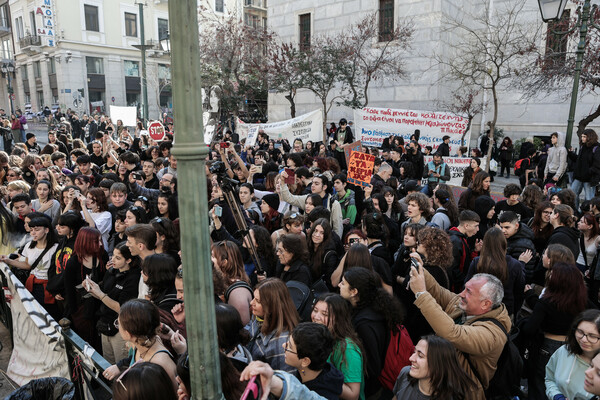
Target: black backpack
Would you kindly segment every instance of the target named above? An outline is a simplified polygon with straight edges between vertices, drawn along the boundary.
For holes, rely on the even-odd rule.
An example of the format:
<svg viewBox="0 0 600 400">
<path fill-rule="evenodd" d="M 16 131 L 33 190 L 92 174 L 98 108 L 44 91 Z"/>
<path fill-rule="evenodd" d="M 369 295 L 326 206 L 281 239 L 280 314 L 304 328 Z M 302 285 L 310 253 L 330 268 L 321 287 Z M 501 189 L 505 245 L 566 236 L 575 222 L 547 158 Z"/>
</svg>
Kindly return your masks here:
<svg viewBox="0 0 600 400">
<path fill-rule="evenodd" d="M 518 333 L 509 334 L 501 323 L 496 318 L 482 318 L 477 321 L 491 321 L 501 329 L 507 337 L 507 341 L 498 360 L 496 372 L 490 381 L 487 389 L 485 392 L 487 400 L 508 400 L 520 394 L 520 381 L 523 369 L 523 360 L 517 347 L 513 342 L 511 336 L 516 337 Z M 482 385 L 481 378 L 479 374 L 471 362 L 469 355 L 464 354 L 474 374 Z"/>
<path fill-rule="evenodd" d="M 302 321 L 310 321 L 311 319 L 312 308 L 315 300 L 315 296 L 309 287 L 301 282 L 292 280 L 285 283 L 290 293 L 293 302 L 300 317 Z"/>
</svg>

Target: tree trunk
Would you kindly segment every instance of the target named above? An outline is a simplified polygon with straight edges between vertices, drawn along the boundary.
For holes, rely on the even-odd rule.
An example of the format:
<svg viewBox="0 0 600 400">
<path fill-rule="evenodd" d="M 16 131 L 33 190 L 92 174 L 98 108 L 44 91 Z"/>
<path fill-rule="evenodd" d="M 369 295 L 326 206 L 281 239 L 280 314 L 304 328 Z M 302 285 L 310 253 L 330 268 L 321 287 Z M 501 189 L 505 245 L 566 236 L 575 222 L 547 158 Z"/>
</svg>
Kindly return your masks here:
<svg viewBox="0 0 600 400">
<path fill-rule="evenodd" d="M 580 139 L 586 127 L 593 121 L 597 118 L 600 117 L 600 104 L 599 104 L 596 110 L 591 114 L 581 120 L 578 124 L 577 134 Z"/>
<path fill-rule="evenodd" d="M 326 99 L 324 101 L 322 98 L 323 114 L 323 142 L 326 146 L 326 148 L 328 144 L 327 141 L 327 114 L 328 114 L 327 110 Z"/>
<path fill-rule="evenodd" d="M 465 137 L 466 135 L 470 130 L 473 118 L 473 116 L 469 115 L 468 118 L 468 123 L 466 128 L 462 136 L 461 137 L 461 146 L 465 146 Z"/>
<path fill-rule="evenodd" d="M 289 92 L 285 97 L 290 103 L 290 108 L 291 118 L 295 118 L 296 116 L 295 94 L 295 90 L 293 90 Z"/>
</svg>

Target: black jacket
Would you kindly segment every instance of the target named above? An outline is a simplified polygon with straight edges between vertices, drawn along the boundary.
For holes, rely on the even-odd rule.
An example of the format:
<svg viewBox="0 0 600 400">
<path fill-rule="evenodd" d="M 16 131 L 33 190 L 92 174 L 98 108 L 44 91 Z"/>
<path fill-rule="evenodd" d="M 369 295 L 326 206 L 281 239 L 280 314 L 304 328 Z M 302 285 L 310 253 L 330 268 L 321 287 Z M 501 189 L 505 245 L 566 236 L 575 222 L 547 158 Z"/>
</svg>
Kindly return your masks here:
<svg viewBox="0 0 600 400">
<path fill-rule="evenodd" d="M 534 256 L 525 266 L 525 270 L 528 277 L 532 275 L 537 261 L 535 256 L 536 252 L 534 241 L 533 243 L 534 235 L 532 229 L 524 223 L 519 223 L 519 230 L 511 237 L 507 239 L 507 250 L 506 254 L 511 256 L 517 260 L 522 253 L 527 250 L 530 250 Z"/>
<path fill-rule="evenodd" d="M 341 394 L 344 382 L 344 375 L 330 363 L 326 363 L 323 369 L 318 376 L 314 379 L 305 383 L 305 386 L 310 390 L 329 400 L 337 400 Z M 296 373 L 297 378 L 301 377 Z"/>
<path fill-rule="evenodd" d="M 450 149 L 448 144 L 444 143 L 443 143 L 441 144 L 440 144 L 436 152 L 436 153 L 440 153 L 441 155 L 445 157 L 450 156 Z"/>
<path fill-rule="evenodd" d="M 410 161 L 413 165 L 415 178 L 419 179 L 423 176 L 424 170 L 424 157 L 419 148 L 415 155 L 412 151 L 408 151 L 402 155 L 402 161 Z"/>
<path fill-rule="evenodd" d="M 465 277 L 472 259 L 472 253 L 467 236 L 462 233 L 455 226 L 448 231 L 453 248 L 452 252 L 453 256 L 453 262 L 448 272 L 450 283 L 450 289 L 456 293 L 460 293 L 464 288 Z"/>
<path fill-rule="evenodd" d="M 280 278 L 282 281 L 287 282 L 292 280 L 300 282 L 310 287 L 313 282 L 310 269 L 302 260 L 298 259 L 292 263 L 289 270 L 285 272 L 284 267 L 286 267 L 279 262 L 276 269 L 276 277 Z"/>
<path fill-rule="evenodd" d="M 567 246 L 573 253 L 575 261 L 578 257 L 580 252 L 579 240 L 580 232 L 574 228 L 570 228 L 565 226 L 562 226 L 555 229 L 550 237 L 548 241 L 548 245 L 553 244 L 561 244 Z"/>
<path fill-rule="evenodd" d="M 600 181 L 600 147 L 597 143 L 596 145 L 589 147 L 585 145 L 581 147 L 575 163 L 573 172 L 574 172 L 573 178 L 583 182 L 590 182 L 595 185 Z"/>
<path fill-rule="evenodd" d="M 352 323 L 363 345 L 366 358 L 365 391 L 365 396 L 368 397 L 378 391 L 381 386 L 378 379 L 384 364 L 387 348 L 389 343 L 390 333 L 387 327 L 385 317 L 368 306 L 354 311 L 352 318 Z"/>
</svg>

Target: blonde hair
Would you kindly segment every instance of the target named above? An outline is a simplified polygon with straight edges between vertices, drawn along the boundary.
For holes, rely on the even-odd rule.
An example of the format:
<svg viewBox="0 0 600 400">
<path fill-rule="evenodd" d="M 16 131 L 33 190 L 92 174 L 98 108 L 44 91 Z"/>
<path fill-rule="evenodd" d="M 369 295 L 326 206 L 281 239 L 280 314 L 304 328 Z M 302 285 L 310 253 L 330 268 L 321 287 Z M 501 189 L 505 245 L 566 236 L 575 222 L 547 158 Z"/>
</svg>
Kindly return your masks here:
<svg viewBox="0 0 600 400">
<path fill-rule="evenodd" d="M 22 180 L 18 180 L 10 182 L 7 184 L 7 188 L 13 190 L 21 190 L 25 193 L 28 194 L 30 189 L 31 188 L 29 184 Z"/>
</svg>

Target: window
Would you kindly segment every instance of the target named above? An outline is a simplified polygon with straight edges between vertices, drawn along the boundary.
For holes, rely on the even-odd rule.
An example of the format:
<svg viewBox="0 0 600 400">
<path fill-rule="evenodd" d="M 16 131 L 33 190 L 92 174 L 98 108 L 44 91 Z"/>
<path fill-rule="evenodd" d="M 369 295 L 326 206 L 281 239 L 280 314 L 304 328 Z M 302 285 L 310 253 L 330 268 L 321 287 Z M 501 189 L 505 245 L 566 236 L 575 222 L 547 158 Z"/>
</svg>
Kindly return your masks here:
<svg viewBox="0 0 600 400">
<path fill-rule="evenodd" d="M 15 25 L 17 32 L 17 39 L 19 39 L 19 40 L 24 37 L 24 30 L 23 21 L 22 17 L 19 17 L 15 19 Z"/>
<path fill-rule="evenodd" d="M 33 63 L 34 77 L 37 78 L 41 78 L 41 68 L 40 61 L 37 61 Z"/>
<path fill-rule="evenodd" d="M 162 64 L 158 64 L 158 75 L 159 79 L 163 80 L 167 80 L 171 79 L 171 75 L 170 66 L 168 65 Z"/>
<path fill-rule="evenodd" d="M 28 75 L 27 66 L 25 65 L 18 69 L 21 71 L 22 78 L 23 80 L 27 80 L 28 79 Z"/>
<path fill-rule="evenodd" d="M 38 109 L 42 110 L 44 107 L 44 102 L 43 91 L 37 91 L 37 95 L 38 105 L 37 103 Z"/>
<path fill-rule="evenodd" d="M 127 12 L 123 15 L 125 15 L 125 35 L 129 37 L 137 37 L 137 15 L 132 13 L 127 13 Z"/>
<path fill-rule="evenodd" d="M 299 16 L 299 28 L 300 38 L 299 42 L 301 50 L 307 50 L 310 48 L 311 40 L 311 14 L 309 13 L 307 14 L 303 14 Z"/>
<path fill-rule="evenodd" d="M 169 36 L 169 28 L 168 21 L 169 20 L 165 19 L 158 18 L 158 41 L 163 40 L 168 38 Z"/>
<path fill-rule="evenodd" d="M 10 39 L 3 39 L 1 42 L 1 47 L 0 51 L 1 53 L 0 58 L 3 59 L 12 59 L 12 48 Z"/>
<path fill-rule="evenodd" d="M 215 11 L 218 12 L 223 13 L 224 11 L 224 0 L 215 0 Z"/>
<path fill-rule="evenodd" d="M 85 22 L 85 26 L 87 31 L 92 31 L 99 32 L 99 15 L 97 6 L 88 5 L 84 5 Z"/>
<path fill-rule="evenodd" d="M 379 41 L 390 41 L 394 27 L 394 0 L 379 0 Z"/>
<path fill-rule="evenodd" d="M 131 61 L 125 60 L 124 62 L 125 76 L 134 77 L 138 77 L 140 76 L 139 71 L 139 62 L 135 61 Z"/>
<path fill-rule="evenodd" d="M 98 57 L 86 57 L 86 61 L 87 73 L 90 74 L 104 74 L 103 61 L 103 59 Z"/>
<path fill-rule="evenodd" d="M 0 6 L 0 26 L 4 28 L 10 28 L 9 21 L 8 7 L 8 3 L 6 3 Z"/>
<path fill-rule="evenodd" d="M 30 16 L 31 28 L 32 29 L 31 34 L 33 35 L 37 35 L 37 28 L 36 23 L 35 14 L 32 10 L 32 12 L 30 12 Z"/>
<path fill-rule="evenodd" d="M 570 13 L 570 9 L 565 9 L 560 21 L 552 21 L 547 24 L 547 37 L 545 54 L 547 59 L 547 63 L 562 65 L 566 62 L 568 39 L 568 35 L 555 33 L 556 32 L 563 32 L 569 30 Z"/>
<path fill-rule="evenodd" d="M 48 73 L 51 75 L 52 74 L 56 74 L 56 66 L 54 57 L 51 57 L 49 63 L 49 69 Z"/>
</svg>

